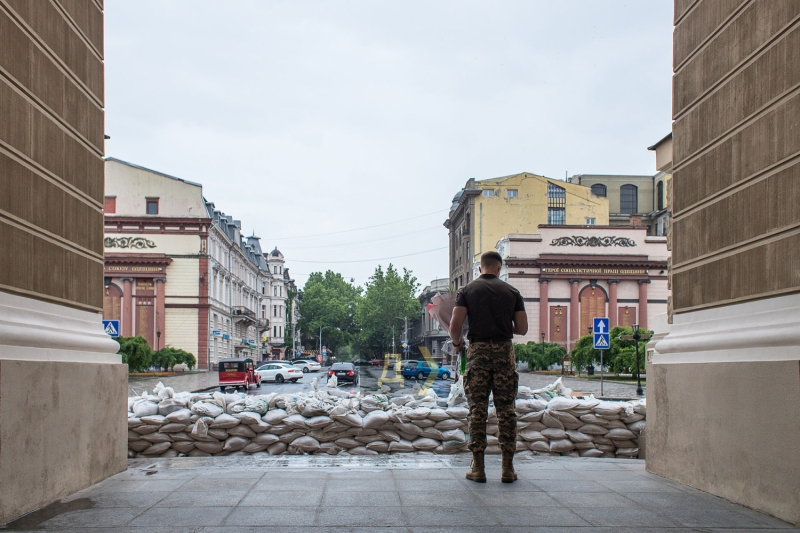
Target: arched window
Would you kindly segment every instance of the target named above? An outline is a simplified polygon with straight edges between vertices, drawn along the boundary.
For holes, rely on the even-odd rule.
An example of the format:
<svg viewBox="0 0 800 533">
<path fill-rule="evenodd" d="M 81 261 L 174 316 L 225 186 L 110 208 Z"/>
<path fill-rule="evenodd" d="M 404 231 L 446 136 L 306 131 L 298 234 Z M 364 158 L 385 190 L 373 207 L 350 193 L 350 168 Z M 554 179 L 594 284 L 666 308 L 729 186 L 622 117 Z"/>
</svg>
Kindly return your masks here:
<svg viewBox="0 0 800 533">
<path fill-rule="evenodd" d="M 635 185 L 627 184 L 620 187 L 620 213 L 625 214 L 638 214 L 638 189 Z"/>
<path fill-rule="evenodd" d="M 664 182 L 660 180 L 657 184 L 657 199 L 656 197 L 657 205 L 657 210 L 661 210 L 664 209 Z"/>
<path fill-rule="evenodd" d="M 600 197 L 607 197 L 607 188 L 605 185 L 601 184 L 593 184 L 591 187 L 591 191 L 595 196 Z"/>
</svg>

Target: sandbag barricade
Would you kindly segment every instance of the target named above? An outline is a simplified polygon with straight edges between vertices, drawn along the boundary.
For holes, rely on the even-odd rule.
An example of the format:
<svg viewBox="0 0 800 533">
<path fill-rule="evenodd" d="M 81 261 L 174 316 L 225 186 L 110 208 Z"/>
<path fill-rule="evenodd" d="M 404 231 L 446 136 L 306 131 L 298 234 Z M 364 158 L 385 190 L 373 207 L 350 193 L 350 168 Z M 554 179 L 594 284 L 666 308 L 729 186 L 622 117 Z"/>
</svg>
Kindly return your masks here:
<svg viewBox="0 0 800 533">
<path fill-rule="evenodd" d="M 439 399 L 434 392 L 389 396 L 381 394 L 352 394 L 333 388 L 326 390 L 317 388 L 307 393 L 250 396 L 243 394 L 177 392 L 160 384 L 152 393 L 128 398 L 128 439 L 129 457 L 152 457 L 304 454 L 369 455 L 418 452 L 422 453 L 451 454 L 468 451 L 468 408 L 463 399 L 454 406 L 452 400 Z M 645 429 L 646 405 L 644 400 L 621 402 L 600 401 L 592 397 L 574 398 L 559 380 L 539 391 L 520 386 L 515 407 L 518 419 L 517 452 L 532 455 L 621 458 L 637 458 L 639 434 Z M 499 454 L 498 422 L 494 407 L 490 406 L 487 431 L 489 454 Z"/>
</svg>

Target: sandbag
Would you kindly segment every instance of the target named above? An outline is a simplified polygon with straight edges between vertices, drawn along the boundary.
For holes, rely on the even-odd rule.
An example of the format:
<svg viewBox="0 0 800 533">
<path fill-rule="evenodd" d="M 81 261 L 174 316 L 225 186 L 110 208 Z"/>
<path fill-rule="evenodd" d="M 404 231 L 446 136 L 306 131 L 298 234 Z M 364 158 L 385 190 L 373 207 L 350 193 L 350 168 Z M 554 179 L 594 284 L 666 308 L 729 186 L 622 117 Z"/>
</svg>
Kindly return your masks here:
<svg viewBox="0 0 800 533">
<path fill-rule="evenodd" d="M 560 411 L 555 410 L 551 411 L 547 411 L 549 415 L 557 419 L 564 425 L 565 429 L 577 429 L 583 425 L 584 423 L 571 414 L 565 411 Z"/>
<path fill-rule="evenodd" d="M 636 438 L 636 435 L 628 429 L 614 428 L 609 430 L 610 431 L 604 436 L 612 440 L 631 440 Z"/>
<path fill-rule="evenodd" d="M 161 400 L 158 405 L 158 414 L 165 416 L 169 414 L 180 410 L 185 409 L 185 403 L 171 398 Z"/>
<path fill-rule="evenodd" d="M 307 453 L 312 453 L 316 451 L 320 448 L 320 443 L 315 439 L 309 436 L 302 436 L 293 440 L 290 445 L 291 446 L 299 448 Z"/>
<path fill-rule="evenodd" d="M 411 442 L 405 439 L 398 442 L 391 442 L 389 445 L 389 453 L 402 453 L 413 452 L 415 448 Z"/>
<path fill-rule="evenodd" d="M 360 446 L 353 448 L 349 449 L 348 452 L 353 455 L 378 455 L 378 451 L 368 449 L 366 446 Z"/>
<path fill-rule="evenodd" d="M 208 402 L 199 402 L 194 404 L 191 408 L 192 413 L 197 414 L 203 416 L 208 416 L 212 418 L 216 418 L 224 413 L 224 409 L 218 405 L 214 403 Z"/>
<path fill-rule="evenodd" d="M 309 428 L 306 424 L 307 418 L 301 414 L 294 414 L 285 418 L 282 423 L 290 428 L 307 430 Z"/>
<path fill-rule="evenodd" d="M 171 442 L 161 442 L 152 445 L 140 453 L 149 456 L 156 455 L 160 455 L 166 451 L 171 448 Z"/>
<path fill-rule="evenodd" d="M 427 418 L 431 419 L 435 422 L 439 422 L 450 418 L 450 416 L 446 410 L 439 408 L 431 409 L 431 410 Z"/>
<path fill-rule="evenodd" d="M 364 418 L 362 423 L 362 427 L 366 429 L 376 429 L 386 424 L 389 420 L 389 414 L 384 411 L 380 410 L 373 410 L 367 414 Z"/>
<path fill-rule="evenodd" d="M 583 433 L 579 431 L 570 429 L 566 431 L 568 438 L 574 442 L 591 442 L 592 440 L 591 435 Z"/>
<path fill-rule="evenodd" d="M 459 429 L 454 429 L 441 432 L 441 441 L 446 442 L 452 441 L 465 442 L 466 440 L 466 435 L 463 430 Z"/>
<path fill-rule="evenodd" d="M 138 434 L 142 435 L 157 432 L 161 426 L 146 425 L 142 425 L 133 428 L 132 431 Z"/>
<path fill-rule="evenodd" d="M 231 452 L 240 450 L 250 443 L 249 439 L 242 437 L 232 436 L 224 441 L 223 451 Z"/>
<path fill-rule="evenodd" d="M 183 432 L 187 429 L 188 425 L 181 423 L 168 423 L 160 428 L 158 432 L 165 433 L 174 433 Z"/>
<path fill-rule="evenodd" d="M 593 413 L 580 416 L 580 420 L 587 424 L 598 425 L 604 427 L 609 427 L 609 421 L 602 417 L 598 416 Z"/>
<path fill-rule="evenodd" d="M 541 431 L 542 435 L 550 440 L 560 440 L 567 439 L 567 434 L 564 430 L 556 428 L 547 428 Z"/>
<path fill-rule="evenodd" d="M 469 408 L 459 405 L 456 406 L 452 406 L 446 409 L 446 413 L 451 417 L 455 419 L 462 419 L 462 420 L 467 418 L 469 414 Z"/>
<path fill-rule="evenodd" d="M 603 436 L 601 435 L 605 435 L 610 431 L 606 428 L 598 425 L 592 424 L 586 424 L 577 429 L 578 431 L 585 434 Z"/>
<path fill-rule="evenodd" d="M 353 438 L 349 437 L 345 437 L 336 440 L 335 443 L 340 446 L 347 449 L 354 448 L 361 445 L 361 444 Z"/>
<path fill-rule="evenodd" d="M 548 402 L 548 410 L 559 411 L 573 409 L 579 405 L 578 401 L 574 399 L 560 396 L 557 396 Z"/>
<path fill-rule="evenodd" d="M 176 450 L 177 452 L 186 454 L 195 449 L 195 442 L 183 441 L 179 442 L 172 442 L 172 449 Z"/>
<path fill-rule="evenodd" d="M 454 419 L 447 419 L 436 423 L 433 427 L 441 431 L 456 429 L 465 426 L 465 423 L 459 420 Z"/>
<path fill-rule="evenodd" d="M 646 424 L 645 420 L 641 420 L 628 425 L 628 429 L 633 432 L 633 433 L 638 434 L 645 429 L 646 425 Z"/>
<path fill-rule="evenodd" d="M 431 409 L 427 407 L 417 407 L 406 412 L 405 416 L 411 420 L 418 420 L 422 419 L 427 418 L 431 411 Z"/>
<path fill-rule="evenodd" d="M 137 452 L 141 452 L 150 447 L 153 443 L 143 440 L 128 440 L 128 448 Z"/>
<path fill-rule="evenodd" d="M 129 429 L 140 426 L 144 424 L 140 419 L 133 416 L 129 416 L 127 420 L 127 424 Z"/>
<path fill-rule="evenodd" d="M 199 450 L 212 454 L 218 453 L 223 450 L 223 442 L 214 440 L 216 441 L 197 441 L 194 446 Z"/>
<path fill-rule="evenodd" d="M 133 409 L 132 410 L 136 418 L 140 418 L 144 416 L 154 415 L 158 414 L 158 406 L 156 403 L 148 401 L 139 401 L 133 405 Z"/>
<path fill-rule="evenodd" d="M 526 429 L 519 432 L 519 435 L 523 440 L 531 442 L 536 441 L 547 441 L 548 439 L 539 431 L 528 429 Z"/>
<path fill-rule="evenodd" d="M 395 426 L 397 430 L 403 433 L 420 436 L 422 432 L 422 428 L 410 422 L 406 423 L 396 423 Z"/>
<path fill-rule="evenodd" d="M 305 423 L 308 428 L 313 430 L 323 428 L 332 424 L 333 423 L 333 419 L 326 415 L 319 415 L 321 416 L 316 416 L 306 419 Z"/>
<path fill-rule="evenodd" d="M 442 443 L 438 441 L 430 438 L 420 437 L 412 442 L 414 449 L 419 450 L 431 450 L 435 448 Z"/>
<path fill-rule="evenodd" d="M 261 445 L 268 446 L 279 441 L 279 437 L 275 435 L 268 433 L 263 433 L 257 435 L 253 440 L 253 442 Z"/>
<path fill-rule="evenodd" d="M 169 423 L 178 423 L 187 424 L 191 421 L 192 412 L 187 408 L 183 407 L 183 408 L 172 412 L 166 415 L 166 421 Z"/>
<path fill-rule="evenodd" d="M 549 452 L 550 448 L 549 441 L 545 440 L 538 440 L 529 443 L 529 449 L 536 452 Z"/>
<path fill-rule="evenodd" d="M 287 416 L 288 418 L 288 413 L 283 409 L 272 409 L 262 416 L 262 420 L 267 423 L 272 425 L 276 425 L 281 423 Z"/>
<path fill-rule="evenodd" d="M 142 416 L 141 419 L 145 424 L 152 425 L 160 426 L 166 424 L 166 417 L 162 415 L 150 415 Z"/>
<path fill-rule="evenodd" d="M 366 445 L 366 449 L 374 451 L 378 453 L 388 453 L 389 449 L 389 443 L 382 440 L 377 440 L 379 441 L 374 441 Z"/>
<path fill-rule="evenodd" d="M 544 411 L 535 411 L 529 412 L 524 414 L 518 418 L 518 422 L 539 422 L 544 414 Z"/>
<path fill-rule="evenodd" d="M 257 453 L 263 451 L 267 449 L 267 445 L 259 443 L 252 441 L 241 450 L 247 454 L 252 454 Z"/>
<path fill-rule="evenodd" d="M 552 440 L 550 443 L 550 451 L 552 452 L 563 453 L 568 452 L 576 448 L 575 447 L 574 443 L 568 439 L 560 439 L 556 440 Z"/>
<path fill-rule="evenodd" d="M 256 433 L 247 425 L 241 424 L 241 425 L 231 428 L 227 431 L 230 436 L 237 436 L 246 438 L 251 439 L 256 437 Z"/>
<path fill-rule="evenodd" d="M 221 441 L 226 440 L 229 436 L 227 429 L 215 428 L 210 428 L 208 431 L 208 436 Z"/>
<path fill-rule="evenodd" d="M 281 442 L 277 442 L 267 447 L 267 452 L 271 455 L 279 455 L 287 450 L 288 446 L 286 443 Z"/>
<path fill-rule="evenodd" d="M 541 423 L 550 428 L 565 429 L 565 428 L 562 422 L 556 418 L 552 416 L 549 412 L 545 411 L 542 416 Z"/>
</svg>

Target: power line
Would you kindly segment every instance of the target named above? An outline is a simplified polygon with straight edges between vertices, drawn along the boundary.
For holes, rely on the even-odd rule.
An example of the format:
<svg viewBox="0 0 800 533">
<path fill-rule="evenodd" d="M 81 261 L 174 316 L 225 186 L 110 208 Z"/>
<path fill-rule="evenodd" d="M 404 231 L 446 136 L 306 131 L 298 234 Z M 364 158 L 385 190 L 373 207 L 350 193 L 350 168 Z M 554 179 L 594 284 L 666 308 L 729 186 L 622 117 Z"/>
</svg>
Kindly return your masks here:
<svg viewBox="0 0 800 533">
<path fill-rule="evenodd" d="M 292 259 L 291 262 L 294 263 L 321 263 L 325 264 L 334 263 L 353 263 L 368 262 L 384 260 L 393 259 L 411 256 L 418 255 L 435 251 L 443 250 L 448 248 L 448 245 L 443 247 L 437 248 L 413 253 L 396 256 L 380 258 L 359 260 L 335 261 L 318 261 L 300 260 Z"/>
<path fill-rule="evenodd" d="M 429 213 L 408 218 L 380 224 L 358 228 L 351 229 L 332 232 L 305 235 L 289 237 L 271 238 L 267 239 L 272 241 L 279 240 L 284 240 L 324 236 L 345 233 L 358 231 L 400 223 L 421 218 L 449 211 L 446 209 L 444 210 L 440 210 Z"/>
</svg>

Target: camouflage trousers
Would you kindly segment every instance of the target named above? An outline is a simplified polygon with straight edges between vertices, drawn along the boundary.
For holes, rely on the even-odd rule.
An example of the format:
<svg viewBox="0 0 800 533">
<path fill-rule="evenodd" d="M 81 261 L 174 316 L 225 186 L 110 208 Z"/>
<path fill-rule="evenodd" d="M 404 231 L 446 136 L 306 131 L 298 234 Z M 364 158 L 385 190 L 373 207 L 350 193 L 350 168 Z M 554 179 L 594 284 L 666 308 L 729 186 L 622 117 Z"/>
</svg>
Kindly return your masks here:
<svg viewBox="0 0 800 533">
<path fill-rule="evenodd" d="M 469 424 L 470 440 L 468 446 L 472 452 L 483 452 L 488 444 L 486 434 L 489 398 L 491 392 L 498 419 L 500 448 L 504 452 L 513 454 L 516 448 L 517 422 L 515 403 L 519 378 L 516 369 L 516 361 L 512 342 L 474 342 L 469 345 L 467 356 L 467 366 L 464 378 L 465 392 L 469 405 Z"/>
</svg>

